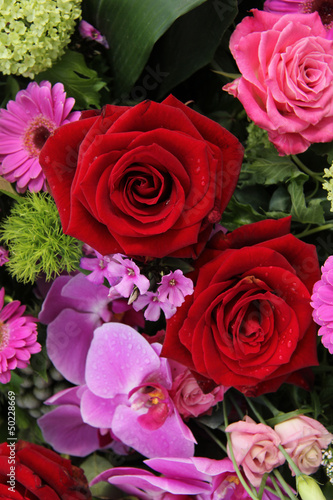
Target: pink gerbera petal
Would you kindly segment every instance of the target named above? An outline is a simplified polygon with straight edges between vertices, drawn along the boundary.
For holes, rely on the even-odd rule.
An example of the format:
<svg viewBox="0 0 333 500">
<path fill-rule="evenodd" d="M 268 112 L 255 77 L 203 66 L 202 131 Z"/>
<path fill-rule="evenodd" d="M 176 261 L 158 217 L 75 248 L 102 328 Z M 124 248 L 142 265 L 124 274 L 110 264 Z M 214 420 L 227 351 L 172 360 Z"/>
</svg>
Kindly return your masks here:
<svg viewBox="0 0 333 500">
<path fill-rule="evenodd" d="M 13 301 L 3 307 L 0 314 L 0 383 L 9 383 L 11 376 L 11 371 L 17 367 L 24 368 L 29 364 L 31 354 L 39 352 L 42 346 L 37 342 L 37 326 L 35 318 L 27 315 L 23 316 L 26 306 L 22 306 L 19 301 Z M 4 288 L 0 289 L 0 304 L 3 306 Z"/>
<path fill-rule="evenodd" d="M 53 88 L 49 82 L 44 81 L 39 84 L 35 82 L 30 83 L 26 89 L 18 92 L 15 101 L 9 101 L 6 108 L 0 111 L 0 134 L 1 138 L 0 145 L 0 174 L 9 182 L 17 182 L 16 188 L 18 192 L 23 193 L 28 189 L 35 192 L 46 189 L 45 177 L 39 162 L 39 153 L 47 139 L 57 128 L 70 121 L 77 121 L 80 117 L 80 112 L 71 112 L 75 102 L 73 98 L 67 98 L 62 83 L 56 83 Z"/>
</svg>

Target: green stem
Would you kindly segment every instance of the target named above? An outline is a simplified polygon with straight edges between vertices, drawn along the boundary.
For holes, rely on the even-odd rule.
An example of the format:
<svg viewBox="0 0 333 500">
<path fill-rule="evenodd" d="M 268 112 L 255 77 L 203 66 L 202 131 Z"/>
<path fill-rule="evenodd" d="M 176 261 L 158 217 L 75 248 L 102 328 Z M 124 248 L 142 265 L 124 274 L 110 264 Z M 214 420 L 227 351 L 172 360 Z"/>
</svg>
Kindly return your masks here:
<svg viewBox="0 0 333 500">
<path fill-rule="evenodd" d="M 258 401 L 260 402 L 262 401 L 265 406 L 270 410 L 274 417 L 281 414 L 282 412 L 275 407 L 264 395 L 258 397 Z"/>
<path fill-rule="evenodd" d="M 249 398 L 245 397 L 246 400 L 248 405 L 249 405 L 251 409 L 255 415 L 258 421 L 266 425 L 266 424 L 265 420 L 264 420 L 256 409 L 252 402 Z"/>
<path fill-rule="evenodd" d="M 330 223 L 316 227 L 312 229 L 306 230 L 301 233 L 295 235 L 295 237 L 300 238 L 302 238 L 315 233 L 318 232 L 333 228 L 333 223 Z"/>
<path fill-rule="evenodd" d="M 233 451 L 232 446 L 230 435 L 229 433 L 226 433 L 227 438 L 229 447 L 229 454 L 233 464 L 237 476 L 245 490 L 249 495 L 252 500 L 259 500 L 255 490 L 250 488 L 244 479 L 236 462 Z M 227 427 L 228 425 L 228 421 L 226 408 L 225 401 L 223 401 L 223 409 L 225 426 Z"/>
<path fill-rule="evenodd" d="M 240 419 L 243 419 L 244 415 L 244 414 L 240 408 L 237 402 L 236 402 L 234 397 L 230 394 L 228 394 L 228 396 L 232 403 L 238 414 Z"/>
<path fill-rule="evenodd" d="M 280 472 L 276 469 L 273 472 L 275 476 L 282 486 L 288 496 L 289 496 L 290 500 L 297 500 L 297 496 L 296 498 L 291 488 L 287 482 L 285 481 Z"/>
<path fill-rule="evenodd" d="M 227 454 L 227 449 L 225 445 L 212 433 L 210 429 L 209 429 L 205 426 L 203 426 L 205 431 L 219 447 Z"/>
<path fill-rule="evenodd" d="M 275 491 L 271 491 L 272 493 L 276 493 L 279 497 L 281 500 L 285 500 L 285 497 L 282 492 L 277 483 L 277 482 L 273 476 L 271 476 L 271 480 L 275 489 Z M 267 487 L 266 489 L 268 489 Z"/>
<path fill-rule="evenodd" d="M 291 157 L 295 164 L 302 170 L 311 177 L 316 180 L 322 183 L 323 181 L 322 175 L 318 174 L 317 174 L 312 171 L 305 165 L 303 163 L 297 156 L 293 155 L 291 155 Z"/>
<path fill-rule="evenodd" d="M 300 475 L 302 474 L 300 470 L 290 456 L 282 446 L 283 445 L 279 445 L 278 447 L 282 454 L 283 454 L 292 470 L 295 472 L 296 476 Z"/>
</svg>

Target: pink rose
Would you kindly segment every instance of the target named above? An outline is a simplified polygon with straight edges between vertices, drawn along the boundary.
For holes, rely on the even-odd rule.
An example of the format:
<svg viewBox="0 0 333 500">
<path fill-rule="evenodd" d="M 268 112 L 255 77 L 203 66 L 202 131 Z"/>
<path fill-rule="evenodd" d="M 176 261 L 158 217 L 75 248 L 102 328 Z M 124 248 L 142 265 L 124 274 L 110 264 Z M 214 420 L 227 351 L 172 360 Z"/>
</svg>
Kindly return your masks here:
<svg viewBox="0 0 333 500">
<path fill-rule="evenodd" d="M 297 154 L 305 151 L 312 143 L 332 141 L 333 137 L 333 41 L 326 39 L 326 31 L 317 12 L 308 15 L 298 14 L 287 14 L 282 16 L 253 9 L 253 17 L 246 17 L 236 28 L 230 39 L 230 49 L 236 61 L 242 76 L 222 88 L 241 101 L 248 116 L 260 127 L 268 131 L 269 140 L 276 146 L 280 155 L 289 154 Z"/>
<path fill-rule="evenodd" d="M 281 465 L 286 460 L 278 448 L 280 444 L 280 439 L 277 433 L 270 427 L 260 423 L 258 424 L 249 417 L 245 416 L 243 421 L 239 421 L 231 424 L 224 430 L 230 433 L 232 447 L 235 459 L 238 466 L 242 466 L 244 473 L 253 486 L 258 487 L 264 474 L 270 472 L 275 468 Z M 230 450 L 228 445 L 228 455 L 230 459 Z"/>
<path fill-rule="evenodd" d="M 328 432 L 324 426 L 314 419 L 301 415 L 277 424 L 274 428 L 281 440 L 281 444 L 292 458 L 302 473 L 309 475 L 317 471 L 321 463 L 322 458 L 322 454 L 321 450 L 327 448 L 333 438 L 332 434 Z M 294 476 L 295 474 L 292 470 Z"/>
<path fill-rule="evenodd" d="M 194 417 L 208 413 L 218 402 L 223 400 L 224 394 L 228 388 L 220 385 L 205 391 L 204 386 L 200 386 L 198 382 L 189 370 L 185 370 L 174 379 L 172 389 L 170 394 L 177 409 L 183 418 Z"/>
</svg>

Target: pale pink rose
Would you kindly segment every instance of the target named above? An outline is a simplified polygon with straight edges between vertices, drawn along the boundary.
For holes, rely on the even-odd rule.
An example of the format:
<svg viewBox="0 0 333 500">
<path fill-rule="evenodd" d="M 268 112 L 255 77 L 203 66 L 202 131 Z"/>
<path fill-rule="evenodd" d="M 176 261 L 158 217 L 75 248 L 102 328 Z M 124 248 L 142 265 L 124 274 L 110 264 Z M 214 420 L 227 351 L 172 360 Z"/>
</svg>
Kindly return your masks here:
<svg viewBox="0 0 333 500">
<path fill-rule="evenodd" d="M 194 417 L 205 414 L 210 413 L 213 407 L 219 402 L 223 400 L 224 394 L 229 387 L 219 386 L 209 390 L 205 390 L 203 385 L 199 385 L 198 382 L 189 370 L 186 370 L 175 377 L 170 394 L 177 409 L 183 418 Z"/>
<path fill-rule="evenodd" d="M 333 439 L 333 435 L 327 431 L 325 427 L 317 421 L 305 416 L 301 415 L 277 424 L 274 428 L 281 440 L 281 444 L 292 458 L 302 473 L 309 475 L 317 471 L 321 463 L 322 458 L 322 454 L 321 450 L 327 448 Z M 295 474 L 292 470 L 294 476 Z"/>
<path fill-rule="evenodd" d="M 269 139 L 276 147 L 280 155 L 289 154 L 297 154 L 305 151 L 312 143 L 333 141 L 333 41 L 326 38 L 326 31 L 317 12 L 306 15 L 302 14 L 287 14 L 282 16 L 254 9 L 252 17 L 245 17 L 237 27 L 230 38 L 230 49 L 236 61 L 242 76 L 222 88 L 241 101 L 248 116 L 260 127 L 268 131 Z"/>
<path fill-rule="evenodd" d="M 286 460 L 278 448 L 280 444 L 280 439 L 277 433 L 270 427 L 261 423 L 257 424 L 254 420 L 245 415 L 244 420 L 233 423 L 228 426 L 225 431 L 230 433 L 232 448 L 237 465 L 242 467 L 246 476 L 253 486 L 258 487 L 264 474 L 270 472 L 275 468 L 281 465 Z M 227 449 L 229 458 L 231 458 L 229 445 Z"/>
</svg>

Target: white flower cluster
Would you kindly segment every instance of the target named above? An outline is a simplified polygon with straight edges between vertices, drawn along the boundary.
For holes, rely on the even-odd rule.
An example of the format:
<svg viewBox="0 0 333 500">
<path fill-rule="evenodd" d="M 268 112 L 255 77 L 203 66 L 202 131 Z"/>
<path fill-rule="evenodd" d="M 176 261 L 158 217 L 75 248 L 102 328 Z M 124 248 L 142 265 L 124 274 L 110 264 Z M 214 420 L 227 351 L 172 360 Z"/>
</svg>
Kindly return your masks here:
<svg viewBox="0 0 333 500">
<path fill-rule="evenodd" d="M 37 74 L 52 66 L 55 60 L 63 54 L 73 32 L 77 21 L 81 16 L 81 0 L 0 0 L 0 72 L 6 75 L 13 74 L 31 78 Z"/>
<path fill-rule="evenodd" d="M 324 181 L 322 186 L 327 192 L 328 190 L 327 198 L 331 203 L 331 207 L 330 211 L 333 211 L 333 163 L 330 168 L 325 168 L 323 178 L 325 178 L 329 179 L 328 181 Z"/>
<path fill-rule="evenodd" d="M 326 471 L 326 473 L 331 483 L 333 484 L 333 462 L 332 443 L 326 450 L 322 450 L 322 464 L 324 467 Z"/>
</svg>

